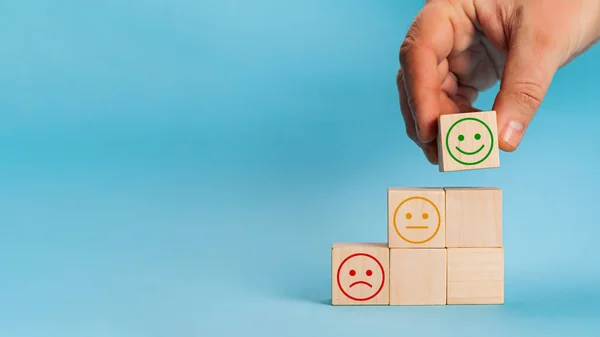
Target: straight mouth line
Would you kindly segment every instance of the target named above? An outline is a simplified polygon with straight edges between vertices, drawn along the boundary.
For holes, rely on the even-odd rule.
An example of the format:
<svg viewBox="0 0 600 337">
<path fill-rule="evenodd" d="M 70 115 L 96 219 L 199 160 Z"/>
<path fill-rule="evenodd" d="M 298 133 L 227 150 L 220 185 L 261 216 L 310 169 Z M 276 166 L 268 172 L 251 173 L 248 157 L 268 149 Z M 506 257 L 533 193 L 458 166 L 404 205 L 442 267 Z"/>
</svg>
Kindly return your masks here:
<svg viewBox="0 0 600 337">
<path fill-rule="evenodd" d="M 483 143 L 480 148 L 473 152 L 468 152 L 461 149 L 457 146 L 456 147 L 457 150 L 461 153 L 467 155 L 473 155 L 479 153 L 484 147 Z"/>
<path fill-rule="evenodd" d="M 407 226 L 404 228 L 411 229 L 427 229 L 430 227 L 426 226 Z"/>
<path fill-rule="evenodd" d="M 352 287 L 359 284 L 363 284 L 368 286 L 372 288 L 372 285 L 367 282 L 363 281 L 359 281 L 352 283 L 349 287 L 351 288 Z"/>
</svg>

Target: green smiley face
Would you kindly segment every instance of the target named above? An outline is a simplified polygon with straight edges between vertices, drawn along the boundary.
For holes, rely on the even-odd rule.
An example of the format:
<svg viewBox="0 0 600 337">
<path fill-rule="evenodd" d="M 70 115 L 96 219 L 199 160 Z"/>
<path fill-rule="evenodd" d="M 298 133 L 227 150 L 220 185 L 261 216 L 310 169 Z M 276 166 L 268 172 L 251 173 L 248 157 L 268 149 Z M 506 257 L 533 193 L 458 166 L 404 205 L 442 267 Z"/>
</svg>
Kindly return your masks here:
<svg viewBox="0 0 600 337">
<path fill-rule="evenodd" d="M 468 117 L 456 121 L 448 130 L 445 141 L 446 148 L 449 154 L 455 161 L 464 165 L 476 165 L 486 160 L 492 152 L 494 144 L 494 139 L 492 131 L 486 123 L 477 118 Z"/>
</svg>

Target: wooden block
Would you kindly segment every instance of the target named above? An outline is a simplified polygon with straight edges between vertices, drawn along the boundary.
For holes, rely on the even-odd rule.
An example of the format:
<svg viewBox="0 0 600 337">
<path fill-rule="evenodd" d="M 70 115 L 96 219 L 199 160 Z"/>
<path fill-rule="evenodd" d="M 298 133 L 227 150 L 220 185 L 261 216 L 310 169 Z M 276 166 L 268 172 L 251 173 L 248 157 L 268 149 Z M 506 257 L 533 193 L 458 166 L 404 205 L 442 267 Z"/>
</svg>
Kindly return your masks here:
<svg viewBox="0 0 600 337">
<path fill-rule="evenodd" d="M 446 247 L 451 248 L 479 248 L 502 247 L 502 191 L 494 187 L 466 187 L 462 188 L 457 187 L 453 188 L 445 188 L 445 203 L 446 207 L 445 211 L 446 221 Z"/>
<path fill-rule="evenodd" d="M 445 248 L 423 249 L 417 249 L 405 248 L 399 249 L 395 248 L 390 250 L 390 305 L 446 305 L 446 293 L 447 283 L 446 279 L 447 257 L 447 252 Z"/>
<path fill-rule="evenodd" d="M 447 304 L 504 304 L 504 253 L 503 248 L 448 248 L 448 273 Z"/>
<path fill-rule="evenodd" d="M 332 305 L 389 305 L 389 249 L 385 243 L 334 243 L 332 249 Z"/>
<path fill-rule="evenodd" d="M 500 166 L 496 114 L 495 110 L 485 112 L 476 112 L 449 114 L 440 115 L 438 119 L 438 135 L 437 139 L 439 164 L 439 168 L 440 172 L 468 170 L 491 168 L 496 168 Z"/>
<path fill-rule="evenodd" d="M 443 188 L 388 188 L 388 246 L 391 248 L 445 248 L 445 243 L 446 222 L 445 219 L 445 193 Z"/>
</svg>

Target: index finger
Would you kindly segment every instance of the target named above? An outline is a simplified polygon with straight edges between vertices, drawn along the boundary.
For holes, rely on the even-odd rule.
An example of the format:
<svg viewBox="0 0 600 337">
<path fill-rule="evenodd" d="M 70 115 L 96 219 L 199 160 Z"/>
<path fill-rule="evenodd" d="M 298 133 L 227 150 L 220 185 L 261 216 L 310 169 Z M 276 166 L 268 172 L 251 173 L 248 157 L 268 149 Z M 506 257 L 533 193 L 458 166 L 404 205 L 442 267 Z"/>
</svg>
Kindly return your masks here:
<svg viewBox="0 0 600 337">
<path fill-rule="evenodd" d="M 451 54 L 454 42 L 454 33 L 451 19 L 454 9 L 449 1 L 432 1 L 425 5 L 412 24 L 400 49 L 400 63 L 405 75 L 404 79 L 410 108 L 416 123 L 417 135 L 421 143 L 428 143 L 434 140 L 437 132 L 437 119 L 440 113 L 440 99 L 442 78 L 439 77 L 438 65 Z"/>
</svg>

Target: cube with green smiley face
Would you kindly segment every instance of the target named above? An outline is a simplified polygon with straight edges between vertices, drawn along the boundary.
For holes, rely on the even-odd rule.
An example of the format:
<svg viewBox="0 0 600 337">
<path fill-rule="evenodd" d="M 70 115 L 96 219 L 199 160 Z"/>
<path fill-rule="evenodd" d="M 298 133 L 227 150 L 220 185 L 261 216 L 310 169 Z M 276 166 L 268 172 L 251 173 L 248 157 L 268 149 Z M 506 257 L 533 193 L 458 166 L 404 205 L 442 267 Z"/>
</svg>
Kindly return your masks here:
<svg viewBox="0 0 600 337">
<path fill-rule="evenodd" d="M 458 171 L 491 168 L 496 168 L 500 166 L 496 115 L 496 111 L 484 111 L 480 112 L 473 112 L 449 114 L 441 115 L 438 120 L 438 135 L 437 140 L 438 150 L 439 166 L 440 172 Z"/>
</svg>

